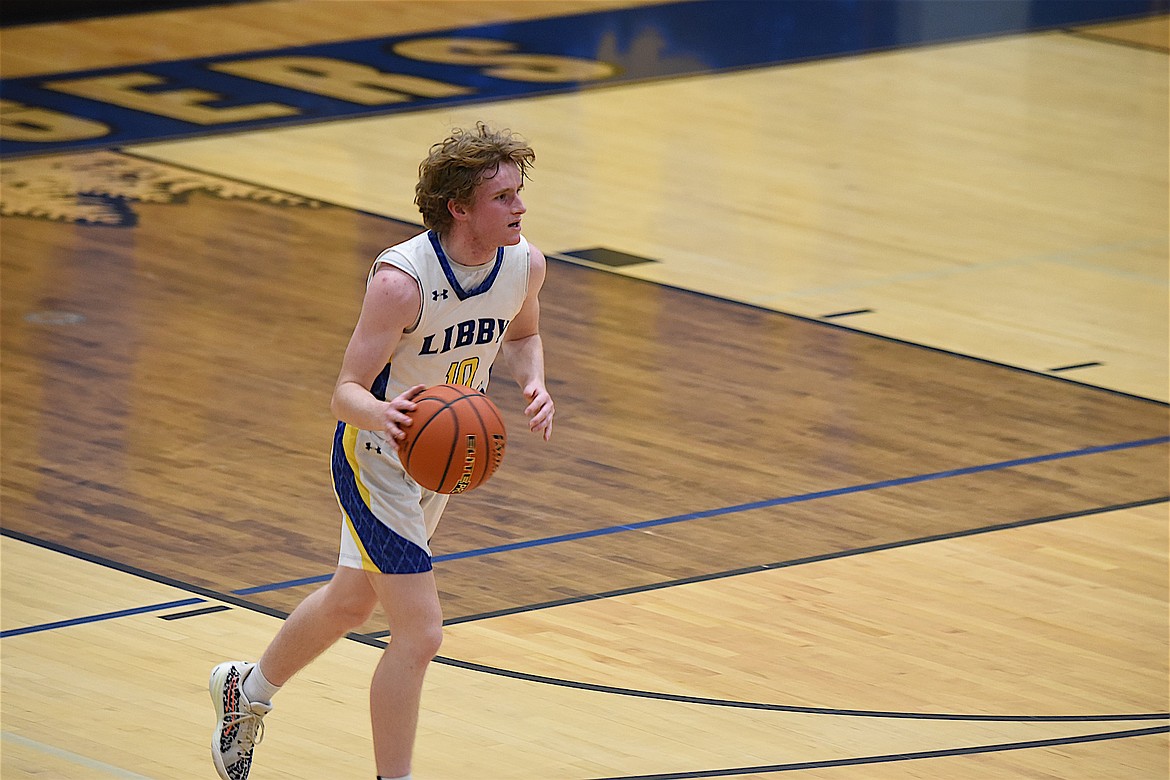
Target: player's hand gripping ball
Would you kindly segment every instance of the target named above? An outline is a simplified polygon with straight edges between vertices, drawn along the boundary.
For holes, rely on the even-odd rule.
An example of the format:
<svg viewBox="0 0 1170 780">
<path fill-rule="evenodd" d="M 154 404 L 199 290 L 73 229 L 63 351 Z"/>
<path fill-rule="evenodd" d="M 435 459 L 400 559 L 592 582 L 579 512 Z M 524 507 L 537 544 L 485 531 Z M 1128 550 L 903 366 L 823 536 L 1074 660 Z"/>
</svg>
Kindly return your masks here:
<svg viewBox="0 0 1170 780">
<path fill-rule="evenodd" d="M 486 395 L 464 386 L 443 383 L 429 388 L 412 399 L 417 409 L 410 415 L 412 423 L 402 428 L 406 438 L 399 441 L 399 457 L 406 472 L 421 486 L 440 493 L 451 494 L 462 493 L 478 487 L 493 475 L 503 460 L 507 437 L 503 418 L 498 408 Z"/>
</svg>

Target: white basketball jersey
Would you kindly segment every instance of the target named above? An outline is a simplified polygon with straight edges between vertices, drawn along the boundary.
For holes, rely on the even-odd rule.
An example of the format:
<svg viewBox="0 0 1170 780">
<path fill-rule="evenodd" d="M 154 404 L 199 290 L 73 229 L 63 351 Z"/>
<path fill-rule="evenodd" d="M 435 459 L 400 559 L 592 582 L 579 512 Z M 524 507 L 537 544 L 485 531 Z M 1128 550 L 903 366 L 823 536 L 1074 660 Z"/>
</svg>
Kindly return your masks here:
<svg viewBox="0 0 1170 780">
<path fill-rule="evenodd" d="M 482 266 L 460 266 L 446 257 L 435 232 L 427 231 L 382 252 L 374 262 L 369 278 L 385 263 L 400 268 L 418 281 L 421 298 L 421 310 L 418 323 L 403 335 L 388 364 L 371 389 L 376 397 L 388 401 L 416 384 L 430 386 L 443 383 L 461 384 L 482 392 L 487 390 L 491 367 L 498 354 L 505 330 L 522 306 L 528 291 L 529 250 L 527 241 L 522 237 L 517 245 L 498 248 L 495 260 Z"/>
</svg>

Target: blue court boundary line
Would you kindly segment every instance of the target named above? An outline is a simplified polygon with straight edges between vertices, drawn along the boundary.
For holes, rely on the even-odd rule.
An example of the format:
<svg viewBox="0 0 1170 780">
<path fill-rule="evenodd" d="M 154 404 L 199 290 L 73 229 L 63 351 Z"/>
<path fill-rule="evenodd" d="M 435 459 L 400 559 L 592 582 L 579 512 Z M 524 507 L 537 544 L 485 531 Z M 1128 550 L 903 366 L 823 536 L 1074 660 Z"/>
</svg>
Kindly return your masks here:
<svg viewBox="0 0 1170 780">
<path fill-rule="evenodd" d="M 85 561 L 194 594 L 194 597 L 48 623 L 11 629 L 0 632 L 0 639 L 114 619 L 216 601 L 281 619 L 286 619 L 288 614 L 279 610 L 207 588 L 199 586 L 94 554 L 75 549 L 63 544 L 47 540 L 13 529 L 0 527 L 0 535 L 74 558 Z"/>
<path fill-rule="evenodd" d="M 782 497 L 633 523 L 623 524 L 435 556 L 434 563 L 439 563 L 561 543 L 707 518 L 876 490 L 1071 458 L 1170 443 L 1170 435 L 1145 439 L 1034 456 L 850 486 Z M 233 590 L 233 595 L 246 596 L 290 588 L 324 583 L 332 577 L 331 573 Z"/>
<path fill-rule="evenodd" d="M 1161 436 L 1147 439 L 1003 461 L 857 485 L 763 500 L 657 519 L 617 525 L 450 554 L 434 557 L 435 562 L 449 561 L 596 537 L 743 512 L 919 483 L 1083 456 L 1138 448 L 1170 442 L 1170 436 Z"/>
<path fill-rule="evenodd" d="M 1119 504 L 1101 506 L 1053 515 L 1025 519 L 888 542 L 870 546 L 841 550 L 777 562 L 757 564 L 739 568 L 650 583 L 597 593 L 585 594 L 551 601 L 472 614 L 446 620 L 443 625 L 454 625 L 544 609 L 641 593 L 684 585 L 710 581 L 748 574 L 852 557 L 872 553 L 1007 530 L 1170 502 L 1170 495 Z M 390 632 L 374 632 L 371 636 L 385 636 Z"/>
<path fill-rule="evenodd" d="M 1142 713 L 1086 715 L 1004 715 L 882 711 L 815 707 L 735 700 L 725 700 L 616 687 L 520 672 L 437 655 L 433 662 L 470 671 L 535 683 L 588 691 L 611 695 L 619 695 L 695 705 L 846 717 L 983 722 L 1102 722 L 1160 720 L 1170 718 L 1170 713 Z M 288 614 L 272 608 L 200 587 L 8 529 L 0 528 L 1 534 L 53 551 L 204 596 L 206 598 L 181 600 L 12 631 L 23 634 L 125 616 L 217 600 L 245 609 L 285 620 Z M 883 545 L 879 549 L 974 534 L 1170 501 L 1170 496 L 1160 498 L 971 530 L 963 532 Z M 651 585 L 653 589 L 704 579 L 712 579 L 767 568 L 778 568 L 815 560 L 855 555 L 872 550 L 864 549 L 716 574 Z M 389 643 L 378 634 L 349 633 L 346 639 L 384 650 Z M 623 592 L 636 592 L 641 588 L 630 588 Z"/>
<path fill-rule="evenodd" d="M 189 606 L 206 602 L 203 598 L 191 598 L 103 613 L 83 617 L 64 620 L 7 630 L 0 632 L 0 639 L 51 630 L 122 618 L 173 608 Z"/>
<path fill-rule="evenodd" d="M 876 490 L 1072 458 L 1151 446 L 1170 442 L 1170 435 L 1015 459 L 869 483 L 770 499 L 639 522 L 623 524 L 435 556 L 432 561 L 439 563 L 561 543 L 707 518 Z M 281 589 L 325 582 L 331 577 L 332 573 L 328 574 L 252 587 L 233 591 L 237 595 L 249 595 Z"/>
<path fill-rule="evenodd" d="M 452 618 L 443 622 L 446 626 L 633 594 L 771 570 L 779 569 L 929 543 L 1151 505 L 1170 502 L 1170 495 L 1153 498 L 973 528 L 855 548 L 771 563 L 767 563 L 601 592 Z M 205 598 L 192 598 L 13 629 L 0 632 L 0 639 L 186 606 L 192 606 L 216 600 L 283 619 L 287 618 L 287 613 L 233 597 L 244 594 L 327 581 L 332 575 L 310 577 L 267 586 L 239 589 L 226 595 L 86 553 L 9 529 L 0 528 L 2 535 L 120 571 L 185 590 L 206 594 Z M 350 636 L 370 640 L 371 644 L 382 646 L 381 639 L 389 635 L 388 630 Z M 484 666 L 481 670 L 512 677 L 521 673 Z M 440 663 L 450 660 L 439 657 Z M 535 681 L 548 681 L 531 677 Z"/>
<path fill-rule="evenodd" d="M 987 753 L 1058 746 L 1161 734 L 1170 731 L 1170 726 L 1157 727 L 1036 740 L 892 754 L 758 766 L 604 778 L 601 780 L 690 780 L 741 775 L 865 765 L 935 758 L 963 756 Z"/>
<path fill-rule="evenodd" d="M 628 524 L 623 524 L 434 557 L 435 562 L 463 559 L 659 526 L 808 501 L 1052 461 L 1169 443 L 1170 435 L 997 462 L 784 497 Z M 757 566 L 660 584 L 659 587 L 795 565 L 913 544 L 1029 524 L 1040 521 L 1022 521 L 911 540 L 902 540 L 859 550 L 840 551 L 798 560 Z M 1 631 L 0 639 L 14 636 L 200 603 L 199 599 L 144 606 L 133 609 Z M 204 593 L 208 599 L 235 602 L 221 594 L 92 556 L 81 557 L 186 590 Z M 232 596 L 244 596 L 294 587 L 324 583 L 332 577 L 331 573 L 230 591 Z M 77 551 L 8 529 L 0 529 L 5 535 L 78 557 Z M 608 594 L 586 596 L 536 606 L 555 606 L 625 593 L 624 589 Z M 1041 520 L 1062 519 L 1102 511 L 1098 509 L 1049 517 Z M 1158 498 L 1132 504 L 1139 505 L 1161 502 L 1167 498 Z M 511 612 L 499 611 L 475 617 L 492 617 Z M 287 617 L 277 610 L 261 610 L 278 617 Z M 252 608 L 251 602 L 242 602 L 243 607 Z"/>
</svg>

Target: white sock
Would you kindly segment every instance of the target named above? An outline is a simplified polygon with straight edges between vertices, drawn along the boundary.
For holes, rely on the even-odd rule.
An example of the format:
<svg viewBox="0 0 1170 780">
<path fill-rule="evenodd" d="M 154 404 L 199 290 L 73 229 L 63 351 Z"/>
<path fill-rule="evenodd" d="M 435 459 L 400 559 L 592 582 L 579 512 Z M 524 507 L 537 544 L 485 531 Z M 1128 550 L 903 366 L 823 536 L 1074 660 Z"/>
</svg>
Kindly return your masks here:
<svg viewBox="0 0 1170 780">
<path fill-rule="evenodd" d="M 242 686 L 244 695 L 249 702 L 260 702 L 271 705 L 272 697 L 280 690 L 280 686 L 274 685 L 265 678 L 258 663 L 245 678 Z"/>
<path fill-rule="evenodd" d="M 387 778 L 383 776 L 379 775 L 377 780 L 412 780 L 412 774 L 408 773 L 407 775 L 397 778 Z"/>
</svg>

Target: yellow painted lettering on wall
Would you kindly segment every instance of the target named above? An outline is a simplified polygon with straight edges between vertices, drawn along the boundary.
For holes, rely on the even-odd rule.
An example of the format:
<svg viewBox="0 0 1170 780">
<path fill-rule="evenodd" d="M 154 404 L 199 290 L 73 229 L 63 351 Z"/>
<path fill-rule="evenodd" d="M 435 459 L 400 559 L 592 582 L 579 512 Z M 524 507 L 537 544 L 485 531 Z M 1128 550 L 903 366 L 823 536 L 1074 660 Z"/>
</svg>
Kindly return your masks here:
<svg viewBox="0 0 1170 780">
<path fill-rule="evenodd" d="M 222 95 L 198 89 L 177 89 L 161 91 L 142 91 L 143 87 L 155 87 L 167 83 L 161 78 L 141 71 L 103 76 L 45 82 L 43 86 L 56 91 L 201 125 L 213 125 L 297 115 L 301 112 L 294 107 L 277 103 L 263 103 L 226 107 L 216 107 L 205 104 L 226 98 Z"/>
<path fill-rule="evenodd" d="M 96 138 L 109 134 L 111 128 L 103 123 L 35 106 L 29 106 L 9 100 L 0 100 L 0 139 L 8 141 L 51 143 Z"/>
<path fill-rule="evenodd" d="M 379 105 L 408 102 L 416 98 L 443 98 L 472 94 L 475 90 L 422 77 L 384 72 L 370 66 L 324 57 L 294 56 L 279 56 L 235 62 L 218 63 L 208 66 L 212 69 L 256 81 L 264 82 L 364 105 Z"/>
<path fill-rule="evenodd" d="M 506 80 L 543 83 L 549 83 L 604 80 L 617 75 L 621 69 L 610 63 L 567 56 L 517 53 L 518 45 L 507 41 L 471 38 L 427 38 L 400 42 L 394 45 L 393 51 L 400 56 L 423 61 L 453 64 L 487 66 L 482 71 L 487 75 Z"/>
</svg>

